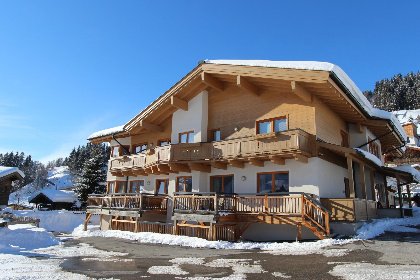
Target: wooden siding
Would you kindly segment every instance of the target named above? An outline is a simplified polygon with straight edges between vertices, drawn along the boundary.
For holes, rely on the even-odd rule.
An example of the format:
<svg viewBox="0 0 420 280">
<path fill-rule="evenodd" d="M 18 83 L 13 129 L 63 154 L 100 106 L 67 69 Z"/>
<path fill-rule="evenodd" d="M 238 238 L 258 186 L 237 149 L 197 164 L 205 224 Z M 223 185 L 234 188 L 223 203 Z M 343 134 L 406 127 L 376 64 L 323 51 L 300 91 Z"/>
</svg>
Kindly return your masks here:
<svg viewBox="0 0 420 280">
<path fill-rule="evenodd" d="M 137 144 L 146 143 L 147 141 L 148 145 L 148 149 L 156 147 L 158 145 L 158 141 L 162 139 L 171 138 L 172 124 L 172 118 L 170 117 L 161 124 L 164 128 L 165 129 L 161 132 L 147 131 L 143 131 L 142 133 L 135 135 L 132 136 L 132 146 L 134 146 Z M 151 148 L 150 143 L 154 143 L 152 147 Z"/>
<path fill-rule="evenodd" d="M 212 129 L 220 129 L 221 133 L 221 140 L 247 136 L 251 136 L 256 134 L 256 121 L 275 117 L 284 116 L 288 117 L 288 129 L 292 129 L 299 128 L 314 135 L 315 129 L 313 120 L 315 116 L 313 105 L 304 101 L 291 92 L 291 87 L 288 89 L 282 87 L 282 90 L 264 90 L 260 96 L 255 96 L 248 93 L 236 86 L 232 85 L 222 92 L 213 90 L 209 90 L 209 120 L 208 124 L 209 136 Z M 240 129 L 235 132 L 235 125 Z"/>
<path fill-rule="evenodd" d="M 339 145 L 341 145 L 342 140 L 341 131 L 348 133 L 348 128 L 345 121 L 336 113 L 329 107 L 318 98 L 314 98 L 315 111 L 315 115 L 316 137 L 328 143 Z"/>
<path fill-rule="evenodd" d="M 333 198 L 321 198 L 321 204 L 332 213 L 330 217 L 332 221 L 355 221 L 373 219 L 377 218 L 377 209 L 375 201 L 362 199 L 352 198 L 339 199 Z"/>
</svg>

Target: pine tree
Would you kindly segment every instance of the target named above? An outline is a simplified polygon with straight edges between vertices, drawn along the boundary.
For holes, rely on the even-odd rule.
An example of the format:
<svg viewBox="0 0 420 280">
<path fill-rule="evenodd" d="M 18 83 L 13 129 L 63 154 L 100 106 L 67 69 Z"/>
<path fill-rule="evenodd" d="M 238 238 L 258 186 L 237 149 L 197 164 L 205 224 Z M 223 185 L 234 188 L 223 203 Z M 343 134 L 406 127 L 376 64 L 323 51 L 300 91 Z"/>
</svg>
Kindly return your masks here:
<svg viewBox="0 0 420 280">
<path fill-rule="evenodd" d="M 103 159 L 105 154 L 102 145 L 94 145 L 92 148 L 91 157 L 85 163 L 80 176 L 77 183 L 76 190 L 79 200 L 84 204 L 86 203 L 88 195 L 94 193 L 104 193 L 106 189 L 106 166 Z"/>
</svg>

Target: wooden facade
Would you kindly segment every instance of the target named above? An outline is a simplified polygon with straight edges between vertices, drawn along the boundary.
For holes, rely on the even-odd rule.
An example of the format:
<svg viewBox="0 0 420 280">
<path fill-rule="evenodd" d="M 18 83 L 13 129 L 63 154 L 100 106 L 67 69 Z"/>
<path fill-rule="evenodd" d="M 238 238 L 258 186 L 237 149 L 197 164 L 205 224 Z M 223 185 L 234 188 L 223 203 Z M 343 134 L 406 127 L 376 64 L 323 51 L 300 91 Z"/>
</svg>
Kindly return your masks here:
<svg viewBox="0 0 420 280">
<path fill-rule="evenodd" d="M 357 221 L 375 218 L 378 201 L 388 207 L 389 202 L 385 176 L 397 176 L 390 170 L 384 171 L 381 164 L 357 150 L 349 148 L 350 144 L 367 152 L 369 137 L 375 140 L 381 151 L 392 151 L 394 155 L 401 155 L 400 147 L 405 141 L 391 120 L 372 118 L 352 94 L 352 88 L 348 88 L 330 71 L 201 63 L 181 80 L 124 126 L 124 132 L 89 139 L 92 143 L 109 142 L 113 145 L 128 145 L 132 151 L 140 144 L 148 148 L 144 152 L 110 158 L 108 181 L 122 182 L 143 181 L 145 193 L 129 194 L 113 194 L 111 189 L 105 196 L 91 196 L 88 201 L 88 215 L 95 213 L 108 217 L 109 228 L 136 231 L 150 231 L 202 237 L 209 239 L 237 240 L 253 224 L 292 225 L 297 229 L 296 238 L 302 238 L 302 227 L 306 227 L 319 239 L 330 235 L 330 221 Z M 232 177 L 228 193 L 211 193 L 214 177 Z M 265 184 L 271 184 L 274 194 L 261 194 L 260 175 L 267 174 L 288 174 L 281 179 L 274 176 Z M 190 186 L 178 186 L 180 178 L 187 178 L 194 183 Z M 285 180 L 287 194 L 278 193 L 281 180 Z M 151 220 L 153 215 L 167 216 L 166 220 Z M 160 184 L 166 181 L 164 194 L 160 193 Z M 177 193 L 178 189 L 187 190 L 192 189 L 192 193 Z"/>
</svg>

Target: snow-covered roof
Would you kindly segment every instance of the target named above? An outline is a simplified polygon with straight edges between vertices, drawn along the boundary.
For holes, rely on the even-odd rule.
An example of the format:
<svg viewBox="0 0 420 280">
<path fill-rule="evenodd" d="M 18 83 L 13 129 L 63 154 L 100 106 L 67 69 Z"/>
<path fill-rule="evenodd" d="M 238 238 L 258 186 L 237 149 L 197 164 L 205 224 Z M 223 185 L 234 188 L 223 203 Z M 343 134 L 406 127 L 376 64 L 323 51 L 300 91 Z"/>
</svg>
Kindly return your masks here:
<svg viewBox="0 0 420 280">
<path fill-rule="evenodd" d="M 120 133 L 125 131 L 124 129 L 124 125 L 120 126 L 119 126 L 103 130 L 96 132 L 90 135 L 87 139 L 87 140 L 91 140 L 97 138 L 98 138 L 115 134 Z"/>
<path fill-rule="evenodd" d="M 374 155 L 366 151 L 359 148 L 352 148 L 354 149 L 360 154 L 361 154 L 366 158 L 376 164 L 376 165 L 381 167 L 382 165 L 382 163 L 380 159 Z"/>
<path fill-rule="evenodd" d="M 71 203 L 76 201 L 77 200 L 77 196 L 74 192 L 70 191 L 68 192 L 60 190 L 56 190 L 48 189 L 47 190 L 43 190 L 34 194 L 34 195 L 27 199 L 30 201 L 42 193 L 44 195 L 49 198 L 52 202 L 66 202 Z"/>
<path fill-rule="evenodd" d="M 397 130 L 404 142 L 407 138 L 405 131 L 398 120 L 393 113 L 381 110 L 373 107 L 353 81 L 350 78 L 340 67 L 334 64 L 326 62 L 308 61 L 279 61 L 257 60 L 204 60 L 203 63 L 217 64 L 250 66 L 279 68 L 290 69 L 304 70 L 327 71 L 329 72 L 346 87 L 350 96 L 368 116 L 375 119 L 381 119 L 390 121 L 391 125 Z"/>
<path fill-rule="evenodd" d="M 405 166 L 390 167 L 393 169 L 395 169 L 397 170 L 406 172 L 412 174 L 413 176 L 417 181 L 418 182 L 420 182 L 420 172 L 415 168 L 414 167 L 405 165 Z"/>
<path fill-rule="evenodd" d="M 24 173 L 16 167 L 8 167 L 0 166 L 0 178 L 6 177 L 6 176 L 14 174 L 12 173 L 17 173 L 23 178 L 25 177 Z"/>
</svg>

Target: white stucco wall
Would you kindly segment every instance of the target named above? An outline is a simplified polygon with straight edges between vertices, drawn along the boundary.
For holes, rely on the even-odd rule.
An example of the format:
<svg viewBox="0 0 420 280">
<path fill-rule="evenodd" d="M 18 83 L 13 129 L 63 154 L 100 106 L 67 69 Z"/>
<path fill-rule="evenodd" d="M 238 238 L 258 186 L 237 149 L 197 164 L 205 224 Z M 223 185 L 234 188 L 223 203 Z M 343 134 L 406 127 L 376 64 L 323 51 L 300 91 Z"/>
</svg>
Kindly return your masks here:
<svg viewBox="0 0 420 280">
<path fill-rule="evenodd" d="M 179 133 L 190 131 L 194 131 L 194 142 L 207 142 L 208 111 L 208 91 L 203 91 L 191 100 L 188 103 L 188 111 L 185 111 L 179 108 L 173 115 L 172 119 L 172 123 L 171 144 L 179 144 Z"/>
</svg>

